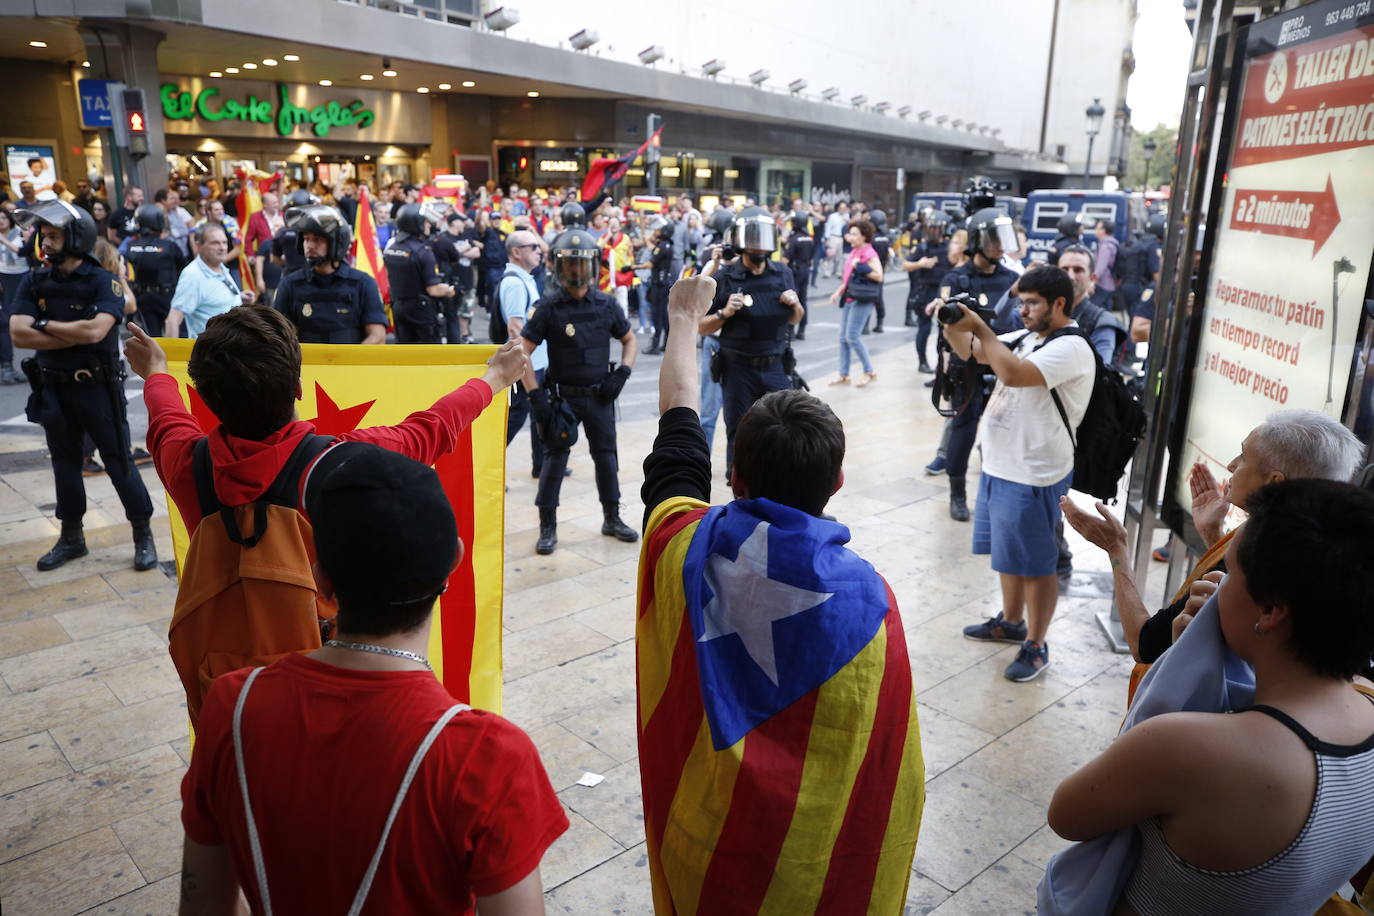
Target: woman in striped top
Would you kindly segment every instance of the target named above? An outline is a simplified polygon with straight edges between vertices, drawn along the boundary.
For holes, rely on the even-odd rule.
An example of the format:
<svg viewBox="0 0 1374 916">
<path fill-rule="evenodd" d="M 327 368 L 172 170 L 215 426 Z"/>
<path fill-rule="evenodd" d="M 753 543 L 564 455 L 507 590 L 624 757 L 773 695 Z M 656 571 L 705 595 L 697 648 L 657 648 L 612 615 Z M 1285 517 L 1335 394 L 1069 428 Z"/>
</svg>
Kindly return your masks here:
<svg viewBox="0 0 1374 916">
<path fill-rule="evenodd" d="M 1346 484 L 1309 479 L 1275 483 L 1255 492 L 1248 504 L 1250 518 L 1227 550 L 1228 575 L 1217 593 L 1221 631 L 1229 647 L 1255 669 L 1255 704 L 1232 714 L 1178 713 L 1157 716 L 1127 731 L 1104 753 L 1064 781 L 1052 800 L 1048 822 L 1060 836 L 1081 841 L 1135 825 L 1142 839 L 1140 857 L 1114 912 L 1139 915 L 1312 914 L 1374 856 L 1374 703 L 1353 687 L 1353 677 L 1368 668 L 1374 643 L 1374 494 Z"/>
</svg>

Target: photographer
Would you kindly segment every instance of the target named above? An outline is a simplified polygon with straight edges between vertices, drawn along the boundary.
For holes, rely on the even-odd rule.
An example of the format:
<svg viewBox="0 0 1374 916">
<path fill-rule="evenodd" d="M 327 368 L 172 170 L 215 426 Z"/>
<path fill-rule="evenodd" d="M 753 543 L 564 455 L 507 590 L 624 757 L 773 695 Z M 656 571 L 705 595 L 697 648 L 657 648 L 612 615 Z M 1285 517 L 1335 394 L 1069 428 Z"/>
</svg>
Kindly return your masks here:
<svg viewBox="0 0 1374 916">
<path fill-rule="evenodd" d="M 1019 275 L 1001 264 L 1003 254 L 1017 244 L 1012 220 L 991 206 L 978 211 L 969 219 L 967 228 L 970 259 L 946 275 L 941 284 L 940 297 L 926 305 L 927 315 L 935 315 L 946 299 L 961 294 L 971 296 L 981 308 L 992 308 L 1017 281 Z M 948 444 L 945 458 L 938 457 L 925 468 L 929 474 L 948 473 L 950 484 L 950 516 L 957 521 L 969 521 L 965 483 L 967 465 L 976 437 L 978 426 L 991 387 L 984 373 L 984 381 L 970 384 L 971 390 L 961 392 L 957 401 L 963 405 L 958 413 L 948 421 Z M 939 357 L 939 370 L 948 378 L 975 377 L 963 360 L 952 355 L 948 359 Z"/>
<path fill-rule="evenodd" d="M 989 365 L 997 383 L 982 415 L 983 464 L 974 527 L 973 554 L 990 554 L 1001 581 L 1003 611 L 984 623 L 964 628 L 965 638 L 1021 644 L 1020 652 L 1004 673 L 1009 680 L 1025 682 L 1039 676 L 1050 665 L 1046 635 L 1058 599 L 1056 527 L 1060 518 L 1059 500 L 1070 487 L 1075 447 L 1056 406 L 1057 398 L 1075 431 L 1084 416 L 1095 382 L 1095 358 L 1089 343 L 1068 314 L 1075 294 L 1069 277 L 1057 267 L 1039 266 L 1026 272 L 1019 281 L 1020 316 L 1026 330 L 998 335 L 973 311 L 961 304 L 962 318 L 941 310 L 944 337 L 957 356 Z"/>
</svg>

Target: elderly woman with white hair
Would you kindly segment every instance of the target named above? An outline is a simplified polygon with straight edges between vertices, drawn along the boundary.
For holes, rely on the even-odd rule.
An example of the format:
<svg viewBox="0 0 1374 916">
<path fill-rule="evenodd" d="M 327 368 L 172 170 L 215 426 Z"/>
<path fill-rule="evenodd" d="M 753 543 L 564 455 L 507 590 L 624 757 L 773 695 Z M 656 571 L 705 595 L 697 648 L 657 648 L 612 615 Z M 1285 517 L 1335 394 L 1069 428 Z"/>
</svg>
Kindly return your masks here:
<svg viewBox="0 0 1374 916">
<path fill-rule="evenodd" d="M 1237 529 L 1223 534 L 1223 521 L 1232 506 L 1245 511 L 1248 498 L 1263 485 L 1284 480 L 1310 478 L 1349 482 L 1361 465 L 1365 447 L 1351 431 L 1326 414 L 1310 409 L 1288 409 L 1275 412 L 1245 437 L 1239 453 L 1227 466 L 1232 475 L 1225 485 L 1219 484 L 1205 464 L 1197 461 L 1189 473 L 1194 525 L 1209 547 L 1169 606 L 1149 614 L 1135 581 L 1124 526 L 1098 502 L 1096 516 L 1083 510 L 1066 497 L 1062 501 L 1065 520 L 1088 541 L 1107 551 L 1111 560 L 1116 600 L 1125 637 L 1137 662 L 1152 664 L 1167 650 L 1191 616 L 1189 607 L 1195 608 L 1214 591 L 1225 569 L 1224 554 Z M 1132 680 L 1132 688 L 1144 670 L 1138 670 Z"/>
</svg>

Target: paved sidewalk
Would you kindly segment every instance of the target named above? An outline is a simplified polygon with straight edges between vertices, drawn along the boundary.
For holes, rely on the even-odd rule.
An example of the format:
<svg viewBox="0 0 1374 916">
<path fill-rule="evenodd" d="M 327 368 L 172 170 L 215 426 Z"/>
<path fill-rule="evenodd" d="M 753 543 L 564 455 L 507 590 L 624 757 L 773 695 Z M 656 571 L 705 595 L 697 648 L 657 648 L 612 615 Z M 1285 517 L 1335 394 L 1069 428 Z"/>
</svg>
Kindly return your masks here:
<svg viewBox="0 0 1374 916">
<path fill-rule="evenodd" d="M 945 480 L 922 476 L 941 429 L 913 365 L 910 330 L 891 326 L 875 347 L 879 381 L 863 390 L 812 383 L 847 424 L 846 484 L 828 509 L 853 530 L 855 548 L 888 577 L 902 608 L 918 695 L 928 794 L 907 909 L 912 914 L 1034 913 L 1034 889 L 1047 859 L 1061 844 L 1045 827 L 1046 805 L 1058 781 L 1109 743 L 1123 712 L 1129 658 L 1110 653 L 1092 615 L 1103 606 L 1106 562 L 1100 552 L 1074 539 L 1077 574 L 1050 632 L 1054 666 L 1034 683 L 1013 685 L 1000 674 L 1016 648 L 963 640 L 959 628 L 999 609 L 996 576 L 968 551 L 970 527 L 948 519 Z M 178 786 L 189 754 L 184 699 L 164 647 L 175 585 L 163 572 L 134 573 L 128 525 L 106 477 L 88 478 L 90 556 L 47 574 L 32 565 L 56 538 L 51 475 L 36 431 L 0 426 L 0 904 L 5 914 L 175 913 L 181 841 Z M 509 451 L 505 628 L 505 714 L 532 734 L 573 825 L 542 863 L 549 913 L 651 913 L 634 730 L 633 603 L 638 547 L 603 538 L 590 458 L 578 445 L 562 495 L 558 552 L 547 558 L 533 554 L 538 524 L 524 432 Z M 643 358 L 623 398 L 619 436 L 626 521 L 638 522 L 642 462 L 655 430 L 657 358 Z M 818 313 L 802 361 L 830 366 L 835 332 Z M 158 507 L 155 527 L 162 559 L 171 559 L 164 497 L 151 468 L 143 471 Z M 575 785 L 584 770 L 606 775 L 595 789 Z M 714 440 L 716 461 L 723 461 L 723 425 Z"/>
</svg>

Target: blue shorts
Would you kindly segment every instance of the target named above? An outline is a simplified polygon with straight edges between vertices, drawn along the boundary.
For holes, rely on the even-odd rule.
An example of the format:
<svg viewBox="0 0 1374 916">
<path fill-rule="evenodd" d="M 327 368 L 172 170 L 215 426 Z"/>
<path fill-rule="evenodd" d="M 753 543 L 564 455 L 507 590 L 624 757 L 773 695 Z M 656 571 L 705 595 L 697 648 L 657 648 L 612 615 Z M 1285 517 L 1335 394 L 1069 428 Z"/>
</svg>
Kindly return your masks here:
<svg viewBox="0 0 1374 916">
<path fill-rule="evenodd" d="M 991 555 L 991 566 L 996 572 L 1019 576 L 1038 577 L 1055 575 L 1058 559 L 1056 530 L 1061 518 L 1060 499 L 1069 489 L 1072 476 L 1071 470 L 1063 479 L 1049 486 L 1035 487 L 1005 480 L 985 473 L 981 474 L 974 519 L 972 552 L 976 555 Z"/>
</svg>

